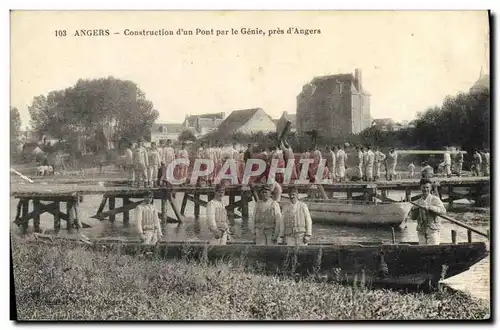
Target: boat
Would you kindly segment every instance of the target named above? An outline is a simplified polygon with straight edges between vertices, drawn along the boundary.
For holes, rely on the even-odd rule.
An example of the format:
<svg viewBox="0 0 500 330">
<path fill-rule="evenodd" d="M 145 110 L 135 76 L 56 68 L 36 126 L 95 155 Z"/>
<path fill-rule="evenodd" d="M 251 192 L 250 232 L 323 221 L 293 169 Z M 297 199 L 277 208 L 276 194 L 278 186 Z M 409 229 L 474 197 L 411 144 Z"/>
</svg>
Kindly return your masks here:
<svg viewBox="0 0 500 330">
<path fill-rule="evenodd" d="M 160 242 L 155 246 L 141 244 L 137 241 L 128 241 L 120 239 L 100 239 L 96 240 L 60 237 L 40 234 L 36 234 L 35 243 L 41 242 L 52 244 L 68 243 L 103 252 L 147 256 L 164 259 L 205 260 L 212 263 L 220 259 L 238 261 L 265 273 L 292 275 L 309 275 L 313 274 L 325 276 L 330 280 L 347 283 L 361 283 L 377 285 L 402 286 L 416 286 L 422 288 L 436 288 L 441 280 L 460 274 L 489 255 L 488 249 L 485 242 L 432 245 L 419 245 L 413 242 L 403 242 L 395 244 L 380 242 L 361 242 L 357 244 L 313 243 L 306 246 L 288 246 L 284 245 L 268 246 L 258 246 L 249 241 L 231 241 L 226 245 L 210 245 L 204 241 Z"/>
<path fill-rule="evenodd" d="M 337 224 L 357 226 L 386 226 L 399 227 L 404 226 L 405 221 L 409 215 L 412 205 L 407 202 L 375 202 L 351 200 L 331 199 L 308 199 L 303 200 L 307 205 L 311 214 L 313 221 L 331 224 Z"/>
</svg>

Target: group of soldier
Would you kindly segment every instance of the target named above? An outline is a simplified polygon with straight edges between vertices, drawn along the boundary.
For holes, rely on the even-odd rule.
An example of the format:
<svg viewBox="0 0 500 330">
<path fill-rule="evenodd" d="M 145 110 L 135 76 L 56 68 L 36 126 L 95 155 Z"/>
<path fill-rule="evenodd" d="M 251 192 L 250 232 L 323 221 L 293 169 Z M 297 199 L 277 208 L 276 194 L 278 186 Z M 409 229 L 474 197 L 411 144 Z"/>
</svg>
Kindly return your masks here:
<svg viewBox="0 0 500 330">
<path fill-rule="evenodd" d="M 274 245 L 284 243 L 295 246 L 305 245 L 309 243 L 312 233 L 312 220 L 307 205 L 298 199 L 298 191 L 292 188 L 289 193 L 290 202 L 282 207 L 279 202 L 280 196 L 273 193 L 273 185 L 263 185 L 259 193 L 259 199 L 255 205 L 253 217 L 253 225 L 250 229 L 254 236 L 256 245 Z M 207 203 L 206 214 L 208 228 L 212 235 L 211 245 L 226 245 L 231 233 L 229 220 L 225 205 L 222 200 L 225 195 L 225 186 L 217 183 L 214 187 L 214 198 Z M 156 244 L 163 234 L 157 211 L 153 203 L 153 193 L 150 191 L 145 194 L 143 202 L 135 208 L 134 213 L 136 228 L 141 241 L 145 244 Z"/>
</svg>

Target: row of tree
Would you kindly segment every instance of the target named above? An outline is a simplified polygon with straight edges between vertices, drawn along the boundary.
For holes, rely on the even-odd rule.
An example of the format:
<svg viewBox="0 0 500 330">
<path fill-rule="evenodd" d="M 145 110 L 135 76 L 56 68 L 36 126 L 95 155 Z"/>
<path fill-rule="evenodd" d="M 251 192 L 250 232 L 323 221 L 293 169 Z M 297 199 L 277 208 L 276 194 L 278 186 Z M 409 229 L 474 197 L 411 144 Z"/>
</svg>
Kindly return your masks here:
<svg viewBox="0 0 500 330">
<path fill-rule="evenodd" d="M 62 90 L 52 91 L 46 95 L 41 95 L 34 98 L 32 103 L 28 108 L 31 119 L 30 123 L 33 130 L 38 133 L 51 136 L 53 139 L 64 140 L 67 146 L 73 150 L 81 151 L 89 145 L 93 146 L 94 151 L 107 151 L 113 143 L 122 139 L 133 140 L 146 137 L 150 134 L 150 128 L 160 114 L 153 107 L 153 103 L 146 99 L 145 95 L 133 81 L 115 79 L 111 77 L 93 80 L 80 80 L 73 86 Z"/>
</svg>

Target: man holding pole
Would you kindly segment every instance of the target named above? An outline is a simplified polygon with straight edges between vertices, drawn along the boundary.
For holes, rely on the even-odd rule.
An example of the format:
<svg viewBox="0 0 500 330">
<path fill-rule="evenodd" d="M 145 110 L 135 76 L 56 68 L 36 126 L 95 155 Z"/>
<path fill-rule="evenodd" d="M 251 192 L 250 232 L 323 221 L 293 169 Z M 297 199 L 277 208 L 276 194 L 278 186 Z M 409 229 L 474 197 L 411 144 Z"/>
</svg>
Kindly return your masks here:
<svg viewBox="0 0 500 330">
<path fill-rule="evenodd" d="M 416 206 L 412 209 L 412 219 L 417 219 L 417 228 L 419 243 L 421 245 L 440 245 L 440 229 L 441 229 L 439 216 L 434 213 L 446 213 L 446 208 L 438 196 L 431 194 L 432 188 L 432 183 L 429 179 L 421 178 L 420 183 L 422 193 L 421 198 L 415 202 Z"/>
</svg>

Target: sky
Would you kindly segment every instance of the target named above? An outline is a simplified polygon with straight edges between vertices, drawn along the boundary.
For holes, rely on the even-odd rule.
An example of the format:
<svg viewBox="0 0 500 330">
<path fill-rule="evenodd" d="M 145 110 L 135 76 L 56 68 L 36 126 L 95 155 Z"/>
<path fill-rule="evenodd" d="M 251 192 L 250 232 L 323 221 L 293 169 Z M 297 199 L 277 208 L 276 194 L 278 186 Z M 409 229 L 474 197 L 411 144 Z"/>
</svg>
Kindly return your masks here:
<svg viewBox="0 0 500 330">
<path fill-rule="evenodd" d="M 361 69 L 364 89 L 371 93 L 371 117 L 376 118 L 392 118 L 397 121 L 414 119 L 417 113 L 436 105 L 440 105 L 446 96 L 468 91 L 478 78 L 482 67 L 485 73 L 488 69 L 488 17 L 486 11 L 277 11 L 218 12 L 146 11 L 74 11 L 14 11 L 11 16 L 11 105 L 19 109 L 23 127 L 29 124 L 28 107 L 35 96 L 73 86 L 79 78 L 90 79 L 110 76 L 134 81 L 159 112 L 158 122 L 182 122 L 187 114 L 225 112 L 227 116 L 232 110 L 262 107 L 272 118 L 279 118 L 284 111 L 296 113 L 296 98 L 303 86 L 316 76 L 354 72 L 355 67 Z M 239 34 L 177 36 L 125 36 L 124 30 L 170 30 L 174 32 L 179 29 L 238 30 Z M 74 36 L 75 31 L 82 29 L 110 29 L 110 36 Z M 286 34 L 289 28 L 321 30 L 319 34 Z M 242 29 L 263 30 L 265 35 L 242 34 Z M 267 36 L 268 30 L 282 29 L 285 34 Z M 56 30 L 66 30 L 66 37 L 56 37 Z"/>
</svg>

